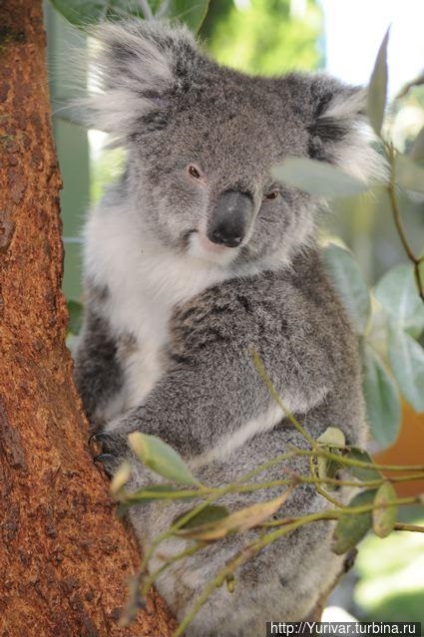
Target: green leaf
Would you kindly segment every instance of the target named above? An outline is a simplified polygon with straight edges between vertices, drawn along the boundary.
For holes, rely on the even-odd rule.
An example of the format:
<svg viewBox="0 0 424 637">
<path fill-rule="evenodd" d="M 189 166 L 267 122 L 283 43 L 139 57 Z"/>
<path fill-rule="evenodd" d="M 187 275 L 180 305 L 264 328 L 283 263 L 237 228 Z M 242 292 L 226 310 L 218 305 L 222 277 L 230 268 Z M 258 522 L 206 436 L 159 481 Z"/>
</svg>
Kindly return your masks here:
<svg viewBox="0 0 424 637">
<path fill-rule="evenodd" d="M 67 302 L 67 306 L 69 315 L 68 332 L 69 332 L 75 335 L 78 335 L 81 329 L 83 321 L 83 305 L 77 301 L 70 299 Z"/>
<path fill-rule="evenodd" d="M 405 189 L 411 191 L 422 193 L 424 193 L 424 168 L 405 155 L 398 154 L 395 161 L 396 175 L 396 182 Z"/>
<path fill-rule="evenodd" d="M 171 2 L 170 9 L 166 16 L 171 19 L 180 21 L 178 22 L 183 22 L 195 33 L 199 30 L 203 22 L 208 11 L 210 0 L 172 0 Z"/>
<path fill-rule="evenodd" d="M 410 336 L 402 330 L 394 326 L 392 326 L 389 332 L 389 339 L 388 343 L 389 357 L 394 374 L 403 394 L 407 400 L 418 413 L 424 411 L 424 348 Z"/>
<path fill-rule="evenodd" d="M 230 513 L 227 507 L 220 505 L 208 505 L 194 516 L 179 529 L 192 529 L 207 524 L 213 524 L 216 522 L 228 517 Z M 190 511 L 186 511 L 174 519 L 172 525 L 179 521 L 178 520 L 187 515 Z"/>
<path fill-rule="evenodd" d="M 395 442 L 400 432 L 401 418 L 401 407 L 399 393 L 397 387 L 389 373 L 388 373 L 382 360 L 369 344 L 365 343 L 362 349 L 363 379 L 363 390 L 366 406 L 367 418 L 370 425 L 373 438 L 379 442 L 383 447 L 389 446 Z"/>
<path fill-rule="evenodd" d="M 366 328 L 371 312 L 371 307 L 369 291 L 356 260 L 353 256 L 351 252 L 333 244 L 324 249 L 323 253 L 324 263 L 331 278 L 344 303 L 347 311 L 356 328 L 358 333 L 363 333 Z"/>
<path fill-rule="evenodd" d="M 129 480 L 131 476 L 132 471 L 130 462 L 124 461 L 118 469 L 114 475 L 110 484 L 110 491 L 113 496 L 117 496 L 121 493 L 124 486 Z"/>
<path fill-rule="evenodd" d="M 345 437 L 343 432 L 339 428 L 333 427 L 328 427 L 322 435 L 317 438 L 317 442 L 322 446 L 326 447 L 333 453 L 340 454 L 340 448 L 345 446 Z M 343 466 L 342 464 L 332 459 L 329 459 L 318 455 L 317 460 L 318 475 L 321 479 L 330 478 L 335 478 L 338 472 Z M 326 489 L 336 488 L 336 485 L 327 484 Z"/>
<path fill-rule="evenodd" d="M 374 501 L 374 508 L 372 513 L 373 529 L 377 536 L 383 538 L 387 537 L 393 530 L 395 525 L 398 508 L 396 502 L 397 497 L 393 485 L 389 482 L 385 482 L 378 488 Z"/>
<path fill-rule="evenodd" d="M 345 436 L 342 430 L 338 428 L 334 427 L 329 427 L 317 438 L 317 442 L 321 444 L 330 448 L 337 448 L 345 446 Z"/>
<path fill-rule="evenodd" d="M 144 16 L 141 3 L 136 0 L 51 0 L 53 5 L 68 21 L 76 26 L 81 27 L 109 20 L 127 19 L 131 16 L 142 20 Z M 200 27 L 206 15 L 209 5 L 209 0 L 170 0 L 167 12 L 160 17 L 185 23 L 195 33 Z M 161 0 L 147 0 L 152 12 L 155 15 L 161 8 L 163 4 Z"/>
<path fill-rule="evenodd" d="M 388 313 L 390 317 L 404 329 L 417 338 L 424 328 L 424 305 L 419 296 L 415 280 L 414 271 L 412 265 L 402 264 L 392 269 L 384 275 L 375 288 L 374 292 L 377 299 Z"/>
<path fill-rule="evenodd" d="M 340 556 L 356 546 L 361 541 L 372 526 L 372 514 L 370 510 L 369 512 L 354 514 L 343 514 L 338 521 L 333 536 L 332 551 Z M 356 495 L 349 504 L 349 508 L 371 504 L 373 503 L 376 492 L 375 490 L 367 490 Z"/>
<path fill-rule="evenodd" d="M 179 529 L 175 534 L 181 537 L 203 541 L 215 541 L 235 533 L 240 533 L 258 526 L 279 510 L 282 505 L 288 498 L 293 489 L 288 489 L 280 496 L 270 501 L 259 503 L 237 511 L 214 522 L 203 524 L 190 528 Z"/>
<path fill-rule="evenodd" d="M 192 485 L 198 486 L 199 484 L 190 471 L 179 454 L 169 445 L 156 436 L 143 434 L 139 432 L 134 432 L 128 436 L 129 442 L 132 449 L 136 455 L 144 464 L 155 472 L 179 484 Z"/>
<path fill-rule="evenodd" d="M 378 52 L 368 88 L 368 103 L 367 107 L 368 115 L 372 127 L 378 136 L 380 135 L 383 122 L 387 97 L 388 71 L 387 68 L 387 48 L 389 37 L 390 27 L 384 37 Z"/>
<path fill-rule="evenodd" d="M 74 25 L 79 27 L 83 27 L 89 24 L 95 24 L 110 18 L 112 13 L 121 5 L 121 9 L 125 9 L 127 17 L 130 12 L 129 3 L 119 2 L 119 0 L 51 0 L 52 4 L 57 11 L 62 14 L 64 18 Z"/>
<path fill-rule="evenodd" d="M 381 474 L 376 468 L 368 467 L 351 466 L 347 466 L 348 470 L 356 477 L 361 480 L 365 481 L 381 479 Z M 345 456 L 345 457 L 350 459 L 373 464 L 373 461 L 370 455 L 364 450 L 356 447 L 352 447 L 349 451 Z"/>
<path fill-rule="evenodd" d="M 420 131 L 415 141 L 411 150 L 410 155 L 411 159 L 415 161 L 424 161 L 424 125 Z"/>
<path fill-rule="evenodd" d="M 338 168 L 328 163 L 310 159 L 293 157 L 286 160 L 272 169 L 272 173 L 275 178 L 282 183 L 299 189 L 315 196 L 327 198 L 347 197 L 359 194 L 368 189 L 368 185 L 364 182 L 344 172 Z"/>
</svg>

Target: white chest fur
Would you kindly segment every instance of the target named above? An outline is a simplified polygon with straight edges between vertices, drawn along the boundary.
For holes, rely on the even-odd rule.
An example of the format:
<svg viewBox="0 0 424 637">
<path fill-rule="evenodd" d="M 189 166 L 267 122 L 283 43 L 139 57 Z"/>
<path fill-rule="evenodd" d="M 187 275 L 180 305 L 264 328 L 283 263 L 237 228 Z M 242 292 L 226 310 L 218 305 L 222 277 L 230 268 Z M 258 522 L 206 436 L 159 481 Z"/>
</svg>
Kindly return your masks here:
<svg viewBox="0 0 424 637">
<path fill-rule="evenodd" d="M 126 211 L 106 209 L 94 210 L 86 228 L 86 245 L 85 258 L 87 274 L 96 285 L 107 286 L 109 294 L 104 307 L 116 336 L 130 334 L 135 340 L 135 345 L 125 363 L 125 395 L 124 408 L 127 409 L 141 403 L 162 376 L 164 369 L 163 349 L 169 338 L 168 326 L 170 317 L 176 305 L 182 303 L 217 282 L 224 280 L 229 275 L 222 267 L 189 256 L 175 254 L 154 242 L 146 240 L 134 226 Z"/>
</svg>

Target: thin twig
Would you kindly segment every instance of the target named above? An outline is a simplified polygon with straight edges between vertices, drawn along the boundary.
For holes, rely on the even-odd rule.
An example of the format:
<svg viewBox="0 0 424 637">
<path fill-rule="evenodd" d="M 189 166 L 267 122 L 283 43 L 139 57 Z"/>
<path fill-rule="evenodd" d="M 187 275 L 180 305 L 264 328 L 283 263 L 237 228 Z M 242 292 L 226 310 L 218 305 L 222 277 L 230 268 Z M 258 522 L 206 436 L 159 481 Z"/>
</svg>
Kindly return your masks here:
<svg viewBox="0 0 424 637">
<path fill-rule="evenodd" d="M 409 243 L 402 220 L 396 189 L 396 152 L 393 144 L 387 142 L 386 147 L 390 165 L 390 178 L 387 185 L 387 189 L 391 205 L 394 221 L 399 237 L 406 254 L 414 267 L 414 274 L 420 298 L 424 301 L 424 268 L 419 267 L 424 263 L 424 257 L 417 257 L 414 252 Z"/>
<path fill-rule="evenodd" d="M 403 523 L 397 522 L 396 524 L 395 522 L 394 530 L 403 531 L 407 531 L 424 533 L 424 526 L 417 525 L 413 524 Z"/>
</svg>

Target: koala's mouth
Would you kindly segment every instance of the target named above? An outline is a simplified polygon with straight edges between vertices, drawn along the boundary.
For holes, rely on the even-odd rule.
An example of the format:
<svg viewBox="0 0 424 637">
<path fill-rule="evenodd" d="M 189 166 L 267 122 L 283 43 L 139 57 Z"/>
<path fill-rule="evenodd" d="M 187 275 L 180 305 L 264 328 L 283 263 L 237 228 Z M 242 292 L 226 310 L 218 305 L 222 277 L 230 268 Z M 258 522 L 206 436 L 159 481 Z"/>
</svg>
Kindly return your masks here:
<svg viewBox="0 0 424 637">
<path fill-rule="evenodd" d="M 205 233 L 196 230 L 189 233 L 187 240 L 187 254 L 192 257 L 220 265 L 226 265 L 232 263 L 236 258 L 239 251 L 239 247 L 229 247 L 225 245 L 212 242 L 208 238 Z"/>
</svg>

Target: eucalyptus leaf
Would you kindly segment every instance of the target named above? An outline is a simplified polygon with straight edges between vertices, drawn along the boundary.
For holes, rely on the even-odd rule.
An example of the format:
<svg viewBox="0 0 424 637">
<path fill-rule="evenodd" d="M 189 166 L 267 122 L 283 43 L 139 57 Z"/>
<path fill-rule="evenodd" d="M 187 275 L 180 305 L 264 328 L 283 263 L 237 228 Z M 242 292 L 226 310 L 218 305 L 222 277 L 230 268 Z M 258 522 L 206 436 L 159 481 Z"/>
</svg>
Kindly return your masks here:
<svg viewBox="0 0 424 637">
<path fill-rule="evenodd" d="M 361 350 L 363 369 L 363 392 L 365 400 L 367 416 L 373 438 L 384 447 L 388 447 L 395 442 L 400 432 L 401 420 L 401 404 L 398 389 L 380 357 L 369 344 L 365 343 Z"/>
<path fill-rule="evenodd" d="M 197 32 L 200 28 L 205 18 L 209 8 L 210 0 L 171 0 L 169 10 L 166 14 L 168 18 L 184 22 L 193 32 Z"/>
<path fill-rule="evenodd" d="M 394 487 L 390 482 L 385 482 L 378 488 L 374 501 L 374 508 L 372 513 L 373 525 L 373 530 L 377 536 L 383 538 L 388 536 L 393 530 L 395 525 L 397 513 L 396 494 Z"/>
<path fill-rule="evenodd" d="M 411 150 L 410 155 L 411 159 L 415 161 L 424 161 L 424 126 L 423 126 L 414 142 L 413 146 Z"/>
<path fill-rule="evenodd" d="M 288 498 L 292 490 L 288 489 L 280 496 L 270 501 L 262 502 L 239 510 L 214 522 L 206 523 L 190 528 L 179 529 L 175 534 L 181 537 L 203 541 L 215 541 L 235 533 L 240 533 L 258 526 L 279 510 L 282 505 Z"/>
<path fill-rule="evenodd" d="M 355 547 L 372 527 L 372 511 L 355 514 L 343 514 L 338 521 L 333 536 L 332 551 L 339 555 L 343 554 Z M 349 504 L 349 508 L 372 504 L 374 500 L 376 492 L 375 490 L 367 490 L 356 495 Z"/>
<path fill-rule="evenodd" d="M 419 296 L 415 280 L 414 271 L 413 267 L 408 264 L 402 264 L 393 268 L 386 273 L 378 283 L 374 291 L 376 297 L 392 319 L 401 327 L 417 338 L 424 329 L 424 304 Z"/>
<path fill-rule="evenodd" d="M 67 20 L 72 24 L 78 27 L 84 27 L 90 24 L 96 24 L 112 18 L 121 10 L 127 18 L 133 14 L 132 8 L 136 7 L 138 3 L 125 0 L 51 0 L 52 6 Z"/>
<path fill-rule="evenodd" d="M 67 306 L 69 317 L 68 330 L 71 334 L 78 335 L 81 329 L 83 320 L 83 312 L 84 314 L 83 306 L 80 302 L 70 299 L 67 302 Z"/>
<path fill-rule="evenodd" d="M 207 524 L 213 524 L 228 517 L 230 513 L 227 507 L 220 505 L 208 505 L 192 517 L 184 524 L 179 529 L 192 529 Z M 175 524 L 178 520 L 187 515 L 190 511 L 186 511 L 174 519 L 172 524 Z"/>
<path fill-rule="evenodd" d="M 147 466 L 155 472 L 179 484 L 192 485 L 198 486 L 198 482 L 194 477 L 179 454 L 169 445 L 156 436 L 143 434 L 139 432 L 134 432 L 128 436 L 130 446 L 139 459 Z"/>
<path fill-rule="evenodd" d="M 424 351 L 423 347 L 404 331 L 398 327 L 392 326 L 389 332 L 388 348 L 390 361 L 392 368 L 403 394 L 407 400 L 417 412 L 424 412 Z"/>
<path fill-rule="evenodd" d="M 371 305 L 369 291 L 356 260 L 350 251 L 332 244 L 325 248 L 323 252 L 324 263 L 328 273 L 332 279 L 335 286 L 340 295 L 348 313 L 355 326 L 358 333 L 364 333 L 371 313 Z"/>
<path fill-rule="evenodd" d="M 333 427 L 328 427 L 323 434 L 322 434 L 317 438 L 317 442 L 322 446 L 327 447 L 332 453 L 340 455 L 340 448 L 345 446 L 345 437 L 343 432 L 339 428 Z M 317 460 L 318 475 L 320 479 L 331 478 L 336 478 L 338 471 L 344 466 L 335 460 L 323 457 L 318 455 Z M 326 489 L 336 488 L 337 485 L 326 484 Z"/>
<path fill-rule="evenodd" d="M 321 445 L 331 448 L 337 448 L 345 446 L 345 436 L 342 430 L 336 427 L 329 427 L 317 438 L 317 442 Z"/>
<path fill-rule="evenodd" d="M 396 182 L 406 190 L 412 191 L 420 193 L 424 193 L 424 167 L 416 163 L 410 158 L 404 155 L 398 154 L 396 157 Z"/>
<path fill-rule="evenodd" d="M 380 46 L 375 63 L 368 88 L 368 102 L 367 106 L 368 116 L 372 127 L 376 134 L 380 136 L 382 126 L 384 119 L 385 108 L 387 99 L 388 72 L 387 65 L 387 51 L 390 29 L 388 29 Z"/>
<path fill-rule="evenodd" d="M 76 26 L 81 27 L 102 22 L 106 20 L 112 20 L 127 19 L 131 17 L 142 19 L 146 17 L 143 12 L 142 3 L 136 0 L 51 0 L 52 5 L 71 23 Z M 207 13 L 209 5 L 209 0 L 168 0 L 145 0 L 150 8 L 153 15 L 158 14 L 162 18 L 185 23 L 195 33 L 200 27 Z M 167 10 L 162 11 L 163 7 Z"/>
<path fill-rule="evenodd" d="M 118 496 L 127 482 L 128 482 L 131 476 L 132 471 L 130 462 L 124 461 L 118 469 L 114 475 L 110 484 L 110 491 L 113 496 Z"/>
<path fill-rule="evenodd" d="M 347 466 L 349 471 L 356 477 L 363 481 L 376 480 L 381 479 L 381 473 L 375 468 L 371 467 L 349 466 L 351 465 Z M 352 447 L 346 455 L 345 457 L 349 459 L 356 460 L 362 462 L 373 464 L 373 460 L 367 451 L 356 447 Z"/>
<path fill-rule="evenodd" d="M 272 173 L 275 178 L 282 183 L 299 189 L 315 196 L 329 198 L 347 197 L 359 194 L 368 189 L 368 184 L 360 180 L 332 165 L 324 162 L 305 158 L 293 157 L 286 160 L 272 169 Z"/>
</svg>

